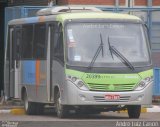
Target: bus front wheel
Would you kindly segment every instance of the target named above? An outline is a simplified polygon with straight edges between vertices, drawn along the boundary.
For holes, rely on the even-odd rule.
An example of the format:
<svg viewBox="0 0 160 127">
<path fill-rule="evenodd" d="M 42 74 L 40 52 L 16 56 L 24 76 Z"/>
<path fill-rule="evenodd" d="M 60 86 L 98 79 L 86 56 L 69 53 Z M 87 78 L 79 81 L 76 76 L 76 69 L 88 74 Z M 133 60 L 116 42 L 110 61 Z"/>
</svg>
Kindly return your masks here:
<svg viewBox="0 0 160 127">
<path fill-rule="evenodd" d="M 129 118 L 139 118 L 140 117 L 141 109 L 141 105 L 128 105 L 127 107 Z"/>
<path fill-rule="evenodd" d="M 26 114 L 31 115 L 35 114 L 36 108 L 33 102 L 29 102 L 28 99 L 27 93 L 25 91 L 24 96 L 24 106 Z"/>
<path fill-rule="evenodd" d="M 61 104 L 60 94 L 59 90 L 56 95 L 55 102 L 55 106 L 57 115 L 59 118 L 63 118 L 67 117 L 68 111 L 66 106 Z"/>
</svg>

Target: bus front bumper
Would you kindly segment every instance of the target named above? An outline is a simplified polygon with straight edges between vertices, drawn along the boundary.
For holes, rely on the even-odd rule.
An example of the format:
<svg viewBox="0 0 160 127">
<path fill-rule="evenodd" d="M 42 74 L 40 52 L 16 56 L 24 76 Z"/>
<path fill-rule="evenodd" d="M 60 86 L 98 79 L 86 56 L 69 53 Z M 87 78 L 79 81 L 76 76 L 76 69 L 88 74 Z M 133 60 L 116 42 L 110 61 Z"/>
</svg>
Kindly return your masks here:
<svg viewBox="0 0 160 127">
<path fill-rule="evenodd" d="M 151 105 L 152 103 L 152 90 L 153 82 L 151 82 L 143 89 L 139 91 L 134 91 L 116 92 L 107 92 L 91 91 L 87 91 L 81 90 L 75 86 L 72 82 L 68 81 L 67 80 L 66 89 L 67 90 L 64 90 L 62 98 L 62 104 L 67 105 Z M 118 95 L 119 97 L 119 99 L 115 100 L 110 100 L 106 99 L 107 94 L 108 95 L 110 96 L 114 95 Z"/>
</svg>

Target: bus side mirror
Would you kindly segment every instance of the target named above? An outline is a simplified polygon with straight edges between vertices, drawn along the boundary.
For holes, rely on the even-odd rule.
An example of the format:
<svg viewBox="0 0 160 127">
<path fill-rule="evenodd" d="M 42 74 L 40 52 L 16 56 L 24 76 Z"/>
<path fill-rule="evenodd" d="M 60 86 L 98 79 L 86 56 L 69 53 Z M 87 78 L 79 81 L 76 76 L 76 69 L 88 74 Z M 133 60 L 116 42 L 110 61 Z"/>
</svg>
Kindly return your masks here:
<svg viewBox="0 0 160 127">
<path fill-rule="evenodd" d="M 60 33 L 62 32 L 62 24 L 58 22 L 57 25 L 57 32 Z"/>
<path fill-rule="evenodd" d="M 146 23 L 144 24 L 147 31 L 149 34 L 149 29 Z"/>
</svg>

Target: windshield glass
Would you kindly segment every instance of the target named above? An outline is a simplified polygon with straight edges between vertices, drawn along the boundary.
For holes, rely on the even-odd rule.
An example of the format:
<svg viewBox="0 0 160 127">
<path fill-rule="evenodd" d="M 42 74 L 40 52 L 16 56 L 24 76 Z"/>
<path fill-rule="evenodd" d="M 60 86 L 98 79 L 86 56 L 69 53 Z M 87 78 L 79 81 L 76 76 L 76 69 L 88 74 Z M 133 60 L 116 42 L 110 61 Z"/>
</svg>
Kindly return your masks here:
<svg viewBox="0 0 160 127">
<path fill-rule="evenodd" d="M 93 68 L 94 67 L 121 66 L 126 66 L 118 57 L 111 53 L 110 47 L 109 44 L 114 47 L 134 66 L 144 66 L 149 64 L 149 57 L 146 38 L 142 24 L 124 23 L 74 23 L 72 24 L 68 24 L 66 28 L 67 38 L 66 44 L 67 46 L 67 60 L 68 64 L 75 66 L 84 66 L 88 67 L 92 63 Z"/>
</svg>

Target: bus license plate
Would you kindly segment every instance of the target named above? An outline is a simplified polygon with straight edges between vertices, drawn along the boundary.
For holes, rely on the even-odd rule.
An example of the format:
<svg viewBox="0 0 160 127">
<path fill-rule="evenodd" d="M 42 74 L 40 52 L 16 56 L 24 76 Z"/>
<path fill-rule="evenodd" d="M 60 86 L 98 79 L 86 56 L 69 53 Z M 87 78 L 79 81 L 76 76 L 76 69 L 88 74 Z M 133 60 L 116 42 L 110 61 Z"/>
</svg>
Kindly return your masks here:
<svg viewBox="0 0 160 127">
<path fill-rule="evenodd" d="M 105 99 L 108 100 L 119 100 L 120 99 L 120 95 L 105 95 Z"/>
</svg>

